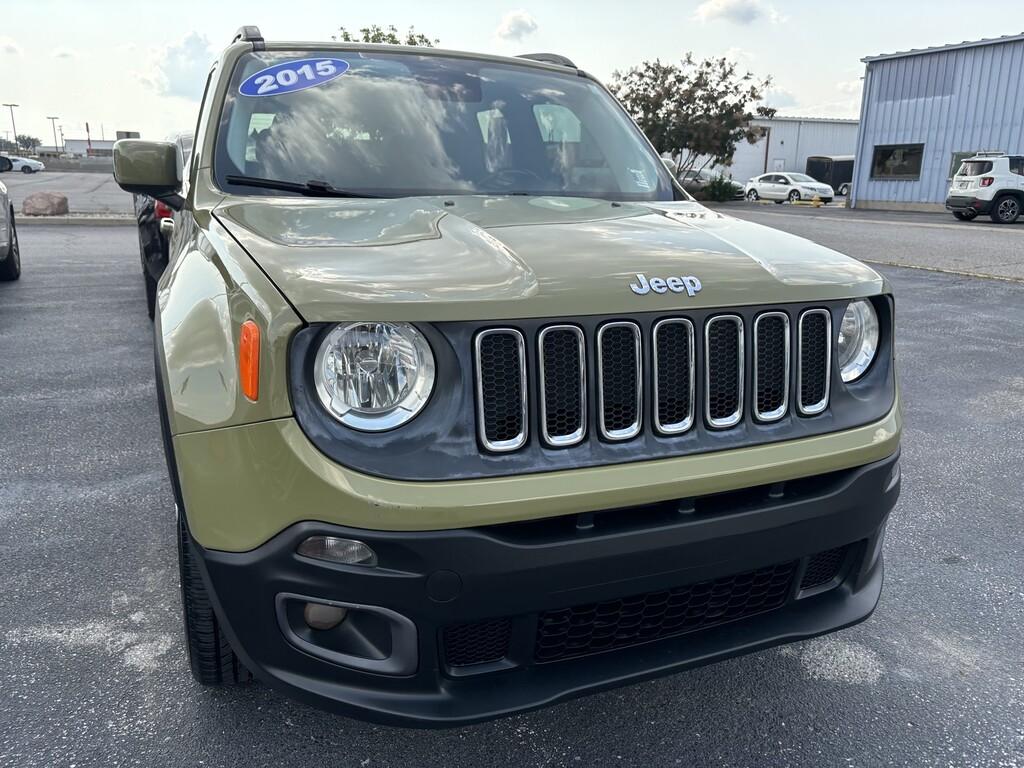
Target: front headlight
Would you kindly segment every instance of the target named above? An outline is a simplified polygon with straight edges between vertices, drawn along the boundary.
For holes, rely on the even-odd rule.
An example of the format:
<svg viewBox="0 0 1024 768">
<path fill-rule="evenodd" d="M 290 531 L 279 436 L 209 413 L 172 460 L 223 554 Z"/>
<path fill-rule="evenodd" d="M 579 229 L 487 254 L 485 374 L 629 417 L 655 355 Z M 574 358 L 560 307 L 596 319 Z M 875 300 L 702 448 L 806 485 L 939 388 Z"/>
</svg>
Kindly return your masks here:
<svg viewBox="0 0 1024 768">
<path fill-rule="evenodd" d="M 851 382 L 861 377 L 872 363 L 878 347 L 879 335 L 878 316 L 869 300 L 859 299 L 849 304 L 843 317 L 839 332 L 838 343 L 838 360 L 842 381 Z"/>
<path fill-rule="evenodd" d="M 321 402 L 329 413 L 340 422 L 355 429 L 374 432 L 392 429 L 409 421 L 424 407 L 433 388 L 435 373 L 433 354 L 424 336 L 408 323 L 360 322 L 337 325 L 326 335 L 316 355 L 314 366 L 314 382 Z"/>
</svg>

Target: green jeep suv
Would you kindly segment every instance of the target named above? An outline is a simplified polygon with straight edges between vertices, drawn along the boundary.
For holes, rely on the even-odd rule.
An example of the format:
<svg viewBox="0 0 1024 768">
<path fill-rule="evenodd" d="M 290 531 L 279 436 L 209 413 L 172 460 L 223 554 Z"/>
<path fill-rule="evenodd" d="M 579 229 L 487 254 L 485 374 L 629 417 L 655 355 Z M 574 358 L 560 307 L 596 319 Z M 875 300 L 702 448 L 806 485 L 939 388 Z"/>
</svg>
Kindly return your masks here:
<svg viewBox="0 0 1024 768">
<path fill-rule="evenodd" d="M 255 679 L 312 704 L 380 722 L 438 726 L 478 721 L 839 629 L 867 618 L 880 598 L 884 525 L 899 493 L 900 416 L 894 367 L 894 303 L 886 280 L 865 265 L 818 245 L 706 209 L 688 198 L 617 101 L 590 75 L 555 54 L 512 58 L 401 46 L 268 42 L 245 27 L 210 71 L 189 165 L 179 172 L 172 144 L 123 139 L 114 148 L 116 178 L 126 190 L 153 196 L 175 209 L 168 266 L 158 282 L 155 309 L 156 372 L 167 460 L 176 501 L 187 646 L 195 678 L 211 686 Z"/>
</svg>

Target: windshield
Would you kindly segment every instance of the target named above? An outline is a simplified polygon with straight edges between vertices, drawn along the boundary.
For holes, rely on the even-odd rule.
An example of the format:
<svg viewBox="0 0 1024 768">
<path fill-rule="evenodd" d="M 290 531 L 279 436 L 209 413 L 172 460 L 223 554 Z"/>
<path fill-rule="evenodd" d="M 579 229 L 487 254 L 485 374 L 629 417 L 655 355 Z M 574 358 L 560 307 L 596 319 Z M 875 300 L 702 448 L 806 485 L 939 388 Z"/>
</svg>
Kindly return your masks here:
<svg viewBox="0 0 1024 768">
<path fill-rule="evenodd" d="M 791 180 L 797 182 L 815 182 L 816 180 L 809 176 L 805 174 L 796 173 L 788 174 Z"/>
<path fill-rule="evenodd" d="M 236 177 L 240 175 L 305 184 L 314 179 L 352 193 L 388 197 L 436 194 L 532 194 L 595 197 L 625 200 L 668 200 L 674 197 L 669 173 L 631 121 L 603 89 L 587 78 L 524 66 L 409 53 L 328 51 L 246 53 L 236 66 L 223 109 L 214 164 L 218 185 L 235 193 L 282 194 L 276 190 L 244 186 Z"/>
</svg>

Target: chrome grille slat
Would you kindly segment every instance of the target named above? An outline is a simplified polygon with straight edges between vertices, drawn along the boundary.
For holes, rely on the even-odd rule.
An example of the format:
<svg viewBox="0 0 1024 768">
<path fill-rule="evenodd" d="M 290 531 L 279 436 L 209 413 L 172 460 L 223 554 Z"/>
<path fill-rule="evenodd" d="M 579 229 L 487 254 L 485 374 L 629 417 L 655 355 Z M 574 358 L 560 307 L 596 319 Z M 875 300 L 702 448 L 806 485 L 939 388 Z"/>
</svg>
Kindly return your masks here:
<svg viewBox="0 0 1024 768">
<path fill-rule="evenodd" d="M 734 426 L 742 419 L 744 394 L 744 327 L 742 318 L 737 315 L 719 315 L 708 319 L 705 325 L 704 399 L 706 421 L 711 428 L 722 429 Z M 734 330 L 725 329 L 730 324 Z"/>
<path fill-rule="evenodd" d="M 642 422 L 642 378 L 641 335 L 639 325 L 628 321 L 616 321 L 603 324 L 597 331 L 598 393 L 598 415 L 599 427 L 602 437 L 612 441 L 627 440 L 639 434 Z"/>
<path fill-rule="evenodd" d="M 573 325 L 555 325 L 543 328 L 538 335 L 538 355 L 540 378 L 540 420 L 542 435 L 547 444 L 557 447 L 566 447 L 582 442 L 586 432 L 586 402 L 585 339 L 582 329 Z"/>
<path fill-rule="evenodd" d="M 831 372 L 831 313 L 826 309 L 811 309 L 803 312 L 800 316 L 798 331 L 798 361 L 797 384 L 798 407 L 801 415 L 810 416 L 822 413 L 827 407 L 829 399 Z"/>
<path fill-rule="evenodd" d="M 656 429 L 663 434 L 680 434 L 689 430 L 694 424 L 695 373 L 694 329 L 691 321 L 684 318 L 671 318 L 661 320 L 655 324 L 652 331 L 653 385 L 653 416 Z"/>
<path fill-rule="evenodd" d="M 481 331 L 475 337 L 475 354 L 478 437 L 486 449 L 492 452 L 505 452 L 517 450 L 526 443 L 528 433 L 525 341 L 521 332 L 511 328 L 495 328 Z"/>
<path fill-rule="evenodd" d="M 760 313 L 755 319 L 753 329 L 753 408 L 755 416 L 762 422 L 776 421 L 784 417 L 789 408 L 790 374 L 791 355 L 790 348 L 790 323 L 788 314 L 778 311 Z"/>
</svg>

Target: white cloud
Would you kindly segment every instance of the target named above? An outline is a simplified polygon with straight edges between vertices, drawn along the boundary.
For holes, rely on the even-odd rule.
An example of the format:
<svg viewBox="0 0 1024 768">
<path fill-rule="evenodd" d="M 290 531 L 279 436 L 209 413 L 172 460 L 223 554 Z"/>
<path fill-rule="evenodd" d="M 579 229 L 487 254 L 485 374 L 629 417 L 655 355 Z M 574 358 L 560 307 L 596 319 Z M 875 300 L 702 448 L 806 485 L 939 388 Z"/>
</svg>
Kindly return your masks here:
<svg viewBox="0 0 1024 768">
<path fill-rule="evenodd" d="M 730 61 L 739 64 L 748 65 L 756 59 L 756 55 L 754 53 L 739 47 L 729 47 L 722 56 Z"/>
<path fill-rule="evenodd" d="M 505 14 L 495 33 L 499 38 L 509 41 L 520 41 L 537 30 L 538 26 L 537 22 L 530 14 L 523 10 L 516 10 Z"/>
<path fill-rule="evenodd" d="M 717 20 L 723 20 L 740 25 L 749 25 L 765 17 L 773 23 L 780 23 L 786 19 L 772 6 L 760 0 L 705 0 L 696 9 L 693 16 L 694 20 L 704 23 Z"/>
<path fill-rule="evenodd" d="M 839 92 L 849 95 L 861 95 L 863 88 L 863 84 L 860 78 L 853 80 L 840 82 L 836 84 L 836 87 Z"/>
<path fill-rule="evenodd" d="M 74 50 L 66 48 L 57 48 L 53 50 L 51 55 L 55 58 L 60 59 L 72 59 L 78 55 Z"/>
<path fill-rule="evenodd" d="M 767 106 L 772 107 L 778 110 L 787 109 L 797 106 L 799 102 L 795 95 L 789 90 L 782 88 L 771 88 L 764 92 L 763 103 Z"/>
<path fill-rule="evenodd" d="M 14 55 L 18 55 L 21 53 L 21 49 L 15 41 L 8 37 L 0 37 L 0 53 Z"/>
<path fill-rule="evenodd" d="M 140 76 L 140 80 L 145 84 L 155 89 L 160 95 L 176 97 L 196 102 L 201 98 L 211 63 L 217 57 L 208 38 L 196 32 L 192 32 L 178 43 L 167 47 L 158 54 L 150 73 Z"/>
</svg>

